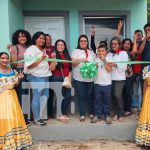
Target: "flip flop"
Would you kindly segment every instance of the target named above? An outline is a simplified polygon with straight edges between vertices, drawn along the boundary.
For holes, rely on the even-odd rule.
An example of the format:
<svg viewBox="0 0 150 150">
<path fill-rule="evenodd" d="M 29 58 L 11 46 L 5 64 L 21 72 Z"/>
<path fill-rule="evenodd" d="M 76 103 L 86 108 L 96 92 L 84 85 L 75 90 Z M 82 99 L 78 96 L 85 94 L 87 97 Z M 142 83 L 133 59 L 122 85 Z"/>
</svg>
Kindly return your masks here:
<svg viewBox="0 0 150 150">
<path fill-rule="evenodd" d="M 124 116 L 129 116 L 133 113 L 131 112 L 130 112 L 126 114 L 125 112 Z"/>
<path fill-rule="evenodd" d="M 67 118 L 63 116 L 60 117 L 56 119 L 59 121 L 65 123 L 69 122 L 69 118 Z"/>
</svg>

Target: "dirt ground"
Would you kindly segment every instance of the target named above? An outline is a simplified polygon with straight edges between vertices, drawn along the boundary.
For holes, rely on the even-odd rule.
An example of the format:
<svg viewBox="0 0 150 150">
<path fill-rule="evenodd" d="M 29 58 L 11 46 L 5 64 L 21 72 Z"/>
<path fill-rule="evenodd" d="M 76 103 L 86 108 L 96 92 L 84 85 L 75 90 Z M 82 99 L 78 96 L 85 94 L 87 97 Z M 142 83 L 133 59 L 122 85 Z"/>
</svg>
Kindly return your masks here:
<svg viewBox="0 0 150 150">
<path fill-rule="evenodd" d="M 112 140 L 91 140 L 87 141 L 56 141 L 58 142 L 51 141 L 47 141 L 35 142 L 33 145 L 32 150 L 150 150 L 150 147 L 148 148 L 143 147 L 139 146 L 134 143 L 129 142 L 125 141 L 123 142 Z"/>
</svg>

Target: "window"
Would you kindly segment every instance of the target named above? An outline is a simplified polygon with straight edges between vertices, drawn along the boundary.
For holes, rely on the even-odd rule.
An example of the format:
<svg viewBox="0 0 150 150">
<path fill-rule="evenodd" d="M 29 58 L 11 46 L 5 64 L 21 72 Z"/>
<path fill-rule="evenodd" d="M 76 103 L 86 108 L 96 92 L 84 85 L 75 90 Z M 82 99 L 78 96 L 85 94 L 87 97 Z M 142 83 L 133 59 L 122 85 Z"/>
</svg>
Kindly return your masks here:
<svg viewBox="0 0 150 150">
<path fill-rule="evenodd" d="M 124 23 L 122 31 L 120 35 L 121 40 L 122 39 L 125 38 L 125 34 L 126 30 L 125 25 L 126 24 L 125 19 L 126 21 L 125 17 L 114 17 L 107 16 L 103 17 L 84 17 L 83 28 L 83 33 L 87 35 L 89 39 L 90 42 L 91 31 L 91 27 L 94 25 L 96 27 L 95 44 L 97 44 L 101 41 L 107 41 L 108 45 L 109 45 L 111 38 L 114 37 L 115 33 L 117 29 L 117 27 L 119 20 L 123 20 Z"/>
</svg>

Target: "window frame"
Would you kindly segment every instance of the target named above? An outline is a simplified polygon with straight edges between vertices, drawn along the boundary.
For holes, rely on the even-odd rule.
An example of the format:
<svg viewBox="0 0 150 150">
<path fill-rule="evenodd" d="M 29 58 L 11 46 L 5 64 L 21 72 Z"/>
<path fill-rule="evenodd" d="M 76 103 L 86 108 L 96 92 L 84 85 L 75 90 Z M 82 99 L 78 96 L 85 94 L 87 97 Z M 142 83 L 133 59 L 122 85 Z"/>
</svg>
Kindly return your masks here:
<svg viewBox="0 0 150 150">
<path fill-rule="evenodd" d="M 111 11 L 107 10 L 109 11 L 79 11 L 79 34 L 84 34 L 84 18 L 87 17 L 94 17 L 92 18 L 97 17 L 120 17 L 125 18 L 125 27 L 126 31 L 124 36 L 126 36 L 123 38 L 129 37 L 127 38 L 131 38 L 131 11 Z"/>
</svg>

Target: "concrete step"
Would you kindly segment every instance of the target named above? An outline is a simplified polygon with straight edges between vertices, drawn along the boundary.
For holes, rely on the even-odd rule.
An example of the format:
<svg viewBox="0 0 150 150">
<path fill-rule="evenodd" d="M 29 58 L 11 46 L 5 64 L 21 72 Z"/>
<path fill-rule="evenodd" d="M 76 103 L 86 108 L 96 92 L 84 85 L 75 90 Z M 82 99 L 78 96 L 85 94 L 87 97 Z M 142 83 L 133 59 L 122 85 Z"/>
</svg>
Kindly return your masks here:
<svg viewBox="0 0 150 150">
<path fill-rule="evenodd" d="M 62 123 L 55 119 L 52 119 L 47 122 L 47 126 L 41 127 L 43 126 L 37 126 L 33 125 L 29 127 L 31 133 L 32 133 L 34 142 L 35 141 L 39 141 L 43 140 L 47 141 L 48 140 L 52 141 L 65 140 L 71 140 L 76 141 L 81 140 L 100 139 L 108 139 L 121 140 L 125 140 L 134 141 L 135 129 L 136 131 L 137 123 L 137 119 L 136 115 L 132 115 L 128 117 L 126 117 L 124 122 L 112 121 L 114 122 L 110 125 L 107 125 L 104 121 L 96 122 L 98 123 L 91 124 L 89 119 L 87 117 L 85 121 L 86 122 L 80 122 L 77 115 L 72 117 L 69 123 Z"/>
</svg>

